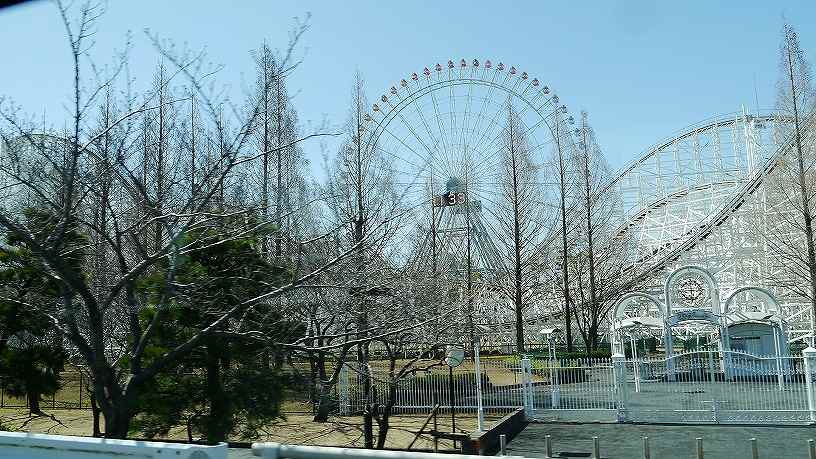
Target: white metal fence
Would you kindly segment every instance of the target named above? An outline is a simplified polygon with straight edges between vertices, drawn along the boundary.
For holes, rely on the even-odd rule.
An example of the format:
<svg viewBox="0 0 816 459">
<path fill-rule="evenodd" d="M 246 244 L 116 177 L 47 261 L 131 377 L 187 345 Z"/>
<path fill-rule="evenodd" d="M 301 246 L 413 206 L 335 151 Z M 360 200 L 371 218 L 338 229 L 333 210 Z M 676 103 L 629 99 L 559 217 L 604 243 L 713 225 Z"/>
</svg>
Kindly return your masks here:
<svg viewBox="0 0 816 459">
<path fill-rule="evenodd" d="M 811 417 L 806 378 L 804 356 L 755 356 L 738 352 L 700 351 L 677 355 L 672 358 L 673 368 L 667 365 L 667 359 L 639 359 L 632 364 L 627 383 L 627 418 L 642 421 L 766 423 L 809 422 Z"/>
<path fill-rule="evenodd" d="M 568 359 L 493 357 L 481 359 L 482 404 L 486 413 L 502 414 L 524 406 L 531 417 L 544 420 L 743 423 L 804 423 L 816 421 L 816 398 L 814 394 L 813 373 L 816 368 L 816 351 L 806 350 L 803 356 L 757 356 L 735 351 L 722 352 L 705 350 L 674 355 L 671 359 L 656 357 L 629 359 L 619 355 L 612 358 Z M 437 366 L 396 378 L 385 363 L 372 362 L 370 368 L 374 376 L 373 395 L 379 407 L 383 407 L 391 396 L 394 402 L 393 413 L 428 412 L 437 402 L 445 411 L 454 406 L 457 410 L 472 411 L 479 409 L 475 365 L 467 359 L 461 366 L 451 371 L 446 366 Z M 354 365 L 347 365 L 337 389 L 341 414 L 351 414 L 363 411 L 362 388 L 363 375 Z"/>
<path fill-rule="evenodd" d="M 656 422 L 772 423 L 807 423 L 816 420 L 813 391 L 814 356 L 756 356 L 738 352 L 697 351 L 676 355 L 669 359 L 661 358 L 624 359 L 622 355 L 612 359 L 540 362 L 532 362 L 529 378 L 533 379 L 530 412 L 537 418 L 581 421 L 606 420 Z M 558 374 L 580 373 L 570 380 L 558 379 Z M 546 368 L 540 372 L 535 369 Z"/>
<path fill-rule="evenodd" d="M 460 366 L 453 369 L 440 365 L 399 377 L 399 364 L 392 373 L 387 361 L 372 361 L 369 366 L 374 380 L 372 396 L 381 408 L 389 400 L 389 391 L 393 389 L 394 413 L 428 412 L 437 402 L 442 410 L 448 410 L 453 406 L 459 411 L 474 411 L 478 408 L 475 364 L 471 359 L 467 359 Z M 513 356 L 481 357 L 482 402 L 485 411 L 498 414 L 508 413 L 522 406 L 520 358 Z M 342 370 L 338 386 L 339 411 L 344 415 L 362 411 L 365 403 L 362 397 L 364 376 L 355 363 L 349 363 Z"/>
</svg>

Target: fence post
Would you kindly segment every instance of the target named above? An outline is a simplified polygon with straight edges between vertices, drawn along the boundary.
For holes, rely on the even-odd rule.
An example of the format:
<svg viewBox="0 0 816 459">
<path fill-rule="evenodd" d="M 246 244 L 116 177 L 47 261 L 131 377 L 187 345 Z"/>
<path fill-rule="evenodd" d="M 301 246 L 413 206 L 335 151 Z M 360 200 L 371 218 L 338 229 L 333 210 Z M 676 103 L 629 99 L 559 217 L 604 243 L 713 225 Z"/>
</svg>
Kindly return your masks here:
<svg viewBox="0 0 816 459">
<path fill-rule="evenodd" d="M 348 366 L 344 364 L 343 365 L 338 376 L 338 399 L 339 411 L 342 416 L 347 416 L 350 414 L 349 387 L 349 375 Z"/>
<path fill-rule="evenodd" d="M 525 357 L 521 359 L 522 381 L 522 387 L 524 406 L 525 413 L 527 417 L 533 417 L 533 401 L 532 378 L 531 360 L 525 356 Z"/>
<path fill-rule="evenodd" d="M 810 346 L 802 351 L 803 355 L 806 387 L 807 393 L 808 407 L 811 422 L 816 422 L 816 400 L 814 393 L 813 371 L 816 370 L 816 349 Z"/>
<path fill-rule="evenodd" d="M 550 459 L 552 458 L 552 440 L 551 435 L 545 435 L 545 458 Z"/>
<path fill-rule="evenodd" d="M 612 356 L 613 370 L 613 377 L 615 388 L 614 392 L 615 394 L 616 414 L 617 422 L 626 422 L 627 418 L 626 408 L 627 390 L 627 377 L 626 360 L 624 354 L 617 353 Z"/>
</svg>

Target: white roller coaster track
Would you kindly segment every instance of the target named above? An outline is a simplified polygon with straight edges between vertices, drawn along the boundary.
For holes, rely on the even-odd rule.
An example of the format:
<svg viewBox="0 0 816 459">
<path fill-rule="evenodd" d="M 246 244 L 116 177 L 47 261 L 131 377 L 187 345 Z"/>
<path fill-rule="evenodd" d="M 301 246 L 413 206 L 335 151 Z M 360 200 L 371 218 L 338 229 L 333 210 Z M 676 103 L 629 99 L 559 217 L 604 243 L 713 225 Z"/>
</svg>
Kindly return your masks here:
<svg viewBox="0 0 816 459">
<path fill-rule="evenodd" d="M 646 216 L 677 201 L 681 201 L 694 192 L 720 186 L 728 195 L 711 208 L 712 212 L 694 222 L 688 222 L 689 229 L 680 237 L 667 240 L 654 251 L 645 256 L 633 260 L 627 269 L 630 279 L 624 287 L 633 288 L 651 282 L 659 286 L 662 274 L 669 270 L 673 264 L 683 263 L 683 255 L 693 250 L 735 214 L 749 197 L 759 189 L 783 157 L 790 151 L 793 139 L 789 138 L 765 157 L 755 158 L 755 165 L 749 164 L 739 177 L 718 181 L 706 181 L 685 187 L 664 190 L 664 193 L 629 209 L 625 214 L 627 216 L 614 234 L 620 235 L 637 227 Z M 619 185 L 655 156 L 681 141 L 719 128 L 732 127 L 736 129 L 738 124 L 751 122 L 768 123 L 788 123 L 791 119 L 776 115 L 746 116 L 742 115 L 710 120 L 696 124 L 654 145 L 642 155 L 628 164 L 593 197 L 596 202 L 603 196 L 613 193 Z M 559 304 L 552 304 L 524 318 L 530 326 L 538 326 L 541 319 L 557 319 L 562 316 Z M 561 232 L 559 228 L 552 232 L 543 245 L 541 253 L 546 257 L 551 256 L 550 247 L 552 242 L 560 239 Z M 788 320 L 802 320 L 805 313 L 797 310 L 789 313 Z M 573 225 L 580 216 L 574 207 L 570 213 L 569 219 Z M 805 131 L 812 130 L 816 121 L 812 119 L 803 126 Z M 792 339 L 800 339 L 806 335 L 800 330 Z M 508 328 L 512 323 L 504 322 L 498 325 Z M 733 289 L 739 285 L 727 285 Z"/>
<path fill-rule="evenodd" d="M 669 263 L 679 260 L 683 253 L 690 250 L 703 240 L 707 238 L 716 227 L 720 226 L 736 212 L 745 201 L 747 196 L 757 191 L 779 162 L 788 152 L 794 144 L 794 139 L 791 138 L 782 145 L 778 147 L 772 157 L 766 160 L 763 168 L 758 168 L 730 199 L 721 206 L 719 210 L 707 219 L 707 223 L 699 226 L 688 234 L 687 238 L 669 250 L 661 254 L 646 268 L 632 278 L 631 285 L 635 285 L 651 275 L 653 271 L 665 269 Z M 816 123 L 816 119 L 812 119 L 805 125 L 804 130 L 811 129 Z M 634 265 L 628 269 L 635 269 L 637 265 Z"/>
</svg>

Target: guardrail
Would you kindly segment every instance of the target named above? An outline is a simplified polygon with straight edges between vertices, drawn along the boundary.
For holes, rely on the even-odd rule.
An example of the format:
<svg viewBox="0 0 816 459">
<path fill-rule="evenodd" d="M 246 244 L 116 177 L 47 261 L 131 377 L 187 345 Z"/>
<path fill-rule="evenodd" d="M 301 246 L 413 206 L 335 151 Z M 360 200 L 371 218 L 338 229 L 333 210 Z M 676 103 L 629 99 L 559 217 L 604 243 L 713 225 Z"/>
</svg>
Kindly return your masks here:
<svg viewBox="0 0 816 459">
<path fill-rule="evenodd" d="M 347 448 L 288 445 L 270 442 L 253 443 L 252 448 L 253 455 L 266 459 L 477 459 L 483 456 L 469 455 L 400 451 L 378 450 Z M 504 456 L 510 458 L 525 459 L 521 456 Z"/>
<path fill-rule="evenodd" d="M 165 458 L 182 459 L 227 459 L 227 443 L 211 446 L 156 442 L 128 440 L 118 440 L 98 438 L 7 432 L 0 432 L 0 459 L 95 459 L 120 458 L 161 459 Z"/>
</svg>

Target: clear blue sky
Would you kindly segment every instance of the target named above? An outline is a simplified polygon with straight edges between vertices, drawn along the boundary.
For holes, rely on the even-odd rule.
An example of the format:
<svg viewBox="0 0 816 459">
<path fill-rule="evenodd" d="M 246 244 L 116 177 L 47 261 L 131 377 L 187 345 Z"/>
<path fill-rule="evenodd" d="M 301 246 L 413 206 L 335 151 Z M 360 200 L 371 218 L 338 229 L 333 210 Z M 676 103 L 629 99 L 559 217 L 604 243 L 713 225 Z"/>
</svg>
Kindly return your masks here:
<svg viewBox="0 0 816 459">
<path fill-rule="evenodd" d="M 108 62 L 114 48 L 121 48 L 127 29 L 134 32 L 133 72 L 139 88 L 149 85 L 158 57 L 141 32 L 147 27 L 164 37 L 197 49 L 205 46 L 211 59 L 227 66 L 221 78 L 238 90 L 242 80 L 251 80 L 252 62 L 248 52 L 265 40 L 274 46 L 284 47 L 293 17 L 312 12 L 311 29 L 304 37 L 305 59 L 289 82 L 301 120 L 319 122 L 324 116 L 337 125 L 344 122 L 355 70 L 362 72 L 371 101 L 401 78 L 439 61 L 479 58 L 513 64 L 554 89 L 573 112 L 586 109 L 612 166 L 621 166 L 656 141 L 685 126 L 714 115 L 738 111 L 742 103 L 754 110 L 754 81 L 760 107 L 770 107 L 774 103 L 780 33 L 783 15 L 798 28 L 809 59 L 816 61 L 816 1 L 650 2 L 637 0 L 613 2 L 471 1 L 250 1 L 216 2 L 185 0 L 110 0 L 107 13 L 100 24 L 93 53 L 101 63 Z M 63 118 L 70 88 L 68 48 L 55 6 L 46 1 L 38 1 L 0 11 L 0 94 L 10 95 L 32 113 L 45 113 L 53 123 Z M 318 163 L 319 150 L 316 142 L 304 146 L 309 156 Z"/>
</svg>

